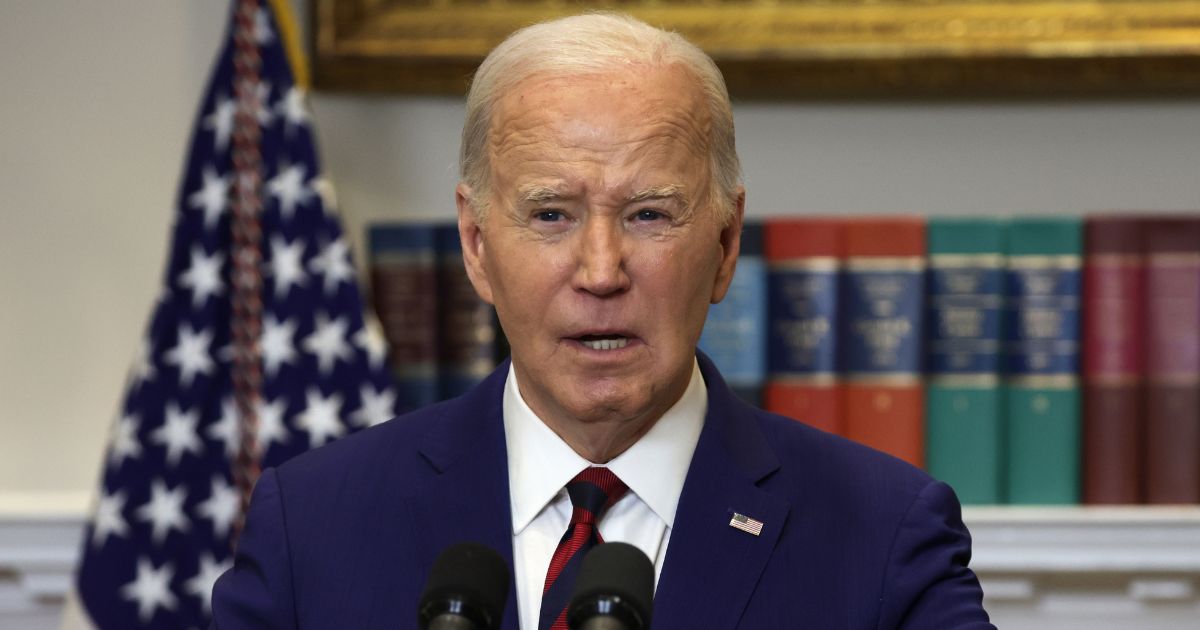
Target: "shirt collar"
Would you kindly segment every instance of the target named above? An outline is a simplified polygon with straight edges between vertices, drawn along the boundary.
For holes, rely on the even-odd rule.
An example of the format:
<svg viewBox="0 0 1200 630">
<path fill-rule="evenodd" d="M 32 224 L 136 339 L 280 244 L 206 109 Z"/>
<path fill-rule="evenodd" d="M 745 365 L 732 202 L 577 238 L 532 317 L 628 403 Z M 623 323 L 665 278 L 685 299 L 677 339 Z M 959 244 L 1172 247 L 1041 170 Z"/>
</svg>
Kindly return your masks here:
<svg viewBox="0 0 1200 630">
<path fill-rule="evenodd" d="M 697 365 L 694 361 L 691 378 L 683 395 L 651 428 L 644 436 L 623 453 L 606 464 L 668 527 L 672 527 L 680 495 L 703 424 L 707 408 L 707 389 Z M 518 534 L 525 529 L 575 475 L 593 464 L 578 454 L 537 417 L 522 398 L 514 369 L 510 367 L 503 396 L 503 416 L 506 440 L 513 533 Z"/>
</svg>

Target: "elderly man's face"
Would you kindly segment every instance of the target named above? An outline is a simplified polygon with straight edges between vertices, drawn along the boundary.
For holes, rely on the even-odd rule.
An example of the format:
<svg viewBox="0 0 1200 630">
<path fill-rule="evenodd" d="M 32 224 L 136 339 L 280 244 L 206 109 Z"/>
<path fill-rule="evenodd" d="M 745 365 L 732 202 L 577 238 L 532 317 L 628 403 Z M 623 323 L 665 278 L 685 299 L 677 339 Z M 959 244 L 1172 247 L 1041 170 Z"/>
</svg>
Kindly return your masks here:
<svg viewBox="0 0 1200 630">
<path fill-rule="evenodd" d="M 482 297 L 495 305 L 509 342 L 523 397 L 537 414 L 561 434 L 564 423 L 652 422 L 681 396 L 690 376 L 695 347 L 710 303 L 722 299 L 732 277 L 741 227 L 741 197 L 734 220 L 724 227 L 711 203 L 708 133 L 711 122 L 708 108 L 690 75 L 679 67 L 641 67 L 614 73 L 567 78 L 529 78 L 506 93 L 496 104 L 489 142 L 491 204 L 485 223 L 476 228 L 465 185 L 459 188 L 459 214 L 469 274 Z"/>
</svg>

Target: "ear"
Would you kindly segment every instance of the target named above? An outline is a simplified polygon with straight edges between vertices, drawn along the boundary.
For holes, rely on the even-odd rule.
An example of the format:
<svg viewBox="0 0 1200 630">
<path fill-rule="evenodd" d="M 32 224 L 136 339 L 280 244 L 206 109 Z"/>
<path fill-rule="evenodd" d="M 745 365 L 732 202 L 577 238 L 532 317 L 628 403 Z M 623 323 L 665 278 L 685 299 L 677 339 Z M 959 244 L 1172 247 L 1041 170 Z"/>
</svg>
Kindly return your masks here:
<svg viewBox="0 0 1200 630">
<path fill-rule="evenodd" d="M 719 237 L 719 243 L 721 250 L 721 256 L 710 303 L 716 304 L 724 298 L 732 281 L 740 248 L 740 239 L 744 220 L 745 188 L 740 186 L 736 193 L 735 208 L 732 216 L 727 225 L 722 228 Z"/>
<path fill-rule="evenodd" d="M 463 253 L 464 264 L 469 278 L 478 295 L 486 302 L 494 305 L 492 290 L 488 278 L 485 257 L 483 230 L 477 219 L 477 213 L 473 205 L 471 188 L 464 183 L 458 183 L 455 193 L 458 216 L 458 227 Z"/>
</svg>

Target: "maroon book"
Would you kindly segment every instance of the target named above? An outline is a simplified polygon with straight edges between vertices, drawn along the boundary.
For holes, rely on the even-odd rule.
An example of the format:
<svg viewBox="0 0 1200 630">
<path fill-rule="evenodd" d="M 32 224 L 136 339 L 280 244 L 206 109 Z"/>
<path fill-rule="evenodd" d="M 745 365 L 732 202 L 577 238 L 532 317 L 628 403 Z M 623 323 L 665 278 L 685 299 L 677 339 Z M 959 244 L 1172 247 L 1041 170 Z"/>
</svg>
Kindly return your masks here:
<svg viewBox="0 0 1200 630">
<path fill-rule="evenodd" d="M 448 399 L 462 394 L 489 375 L 497 365 L 496 342 L 498 326 L 492 306 L 479 297 L 472 284 L 465 268 L 457 224 L 449 224 L 436 227 L 438 265 L 437 275 L 439 394 L 441 399 Z"/>
<path fill-rule="evenodd" d="M 1084 299 L 1082 307 L 1083 327 L 1083 501 L 1088 504 L 1134 504 L 1142 501 L 1142 466 L 1144 415 L 1143 351 L 1145 282 L 1142 231 L 1143 221 L 1134 217 L 1101 216 L 1087 219 L 1085 226 Z"/>
<path fill-rule="evenodd" d="M 1146 499 L 1151 504 L 1200 503 L 1200 216 L 1150 219 L 1145 226 L 1146 262 L 1146 466 Z"/>
<path fill-rule="evenodd" d="M 383 224 L 370 226 L 368 233 L 370 244 L 370 270 L 372 301 L 389 345 L 389 354 L 398 390 L 398 407 L 401 412 L 412 410 L 437 401 L 439 397 L 437 366 L 438 358 L 438 339 L 435 226 L 423 224 Z"/>
</svg>

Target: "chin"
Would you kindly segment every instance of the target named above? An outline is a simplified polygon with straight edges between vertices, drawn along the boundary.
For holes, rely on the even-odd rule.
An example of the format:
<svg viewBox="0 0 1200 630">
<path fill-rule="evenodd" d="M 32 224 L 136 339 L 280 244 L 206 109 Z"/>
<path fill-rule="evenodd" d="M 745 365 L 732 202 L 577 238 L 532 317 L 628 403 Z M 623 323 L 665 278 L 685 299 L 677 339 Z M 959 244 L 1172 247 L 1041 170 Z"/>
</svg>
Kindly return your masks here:
<svg viewBox="0 0 1200 630">
<path fill-rule="evenodd" d="M 624 387 L 614 387 L 588 391 L 575 407 L 575 417 L 585 422 L 620 421 L 641 417 L 651 410 L 654 398 L 648 391 L 632 385 Z"/>
</svg>

